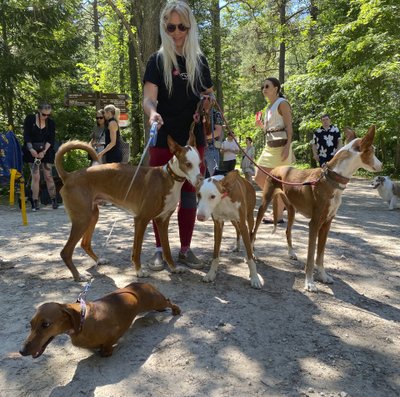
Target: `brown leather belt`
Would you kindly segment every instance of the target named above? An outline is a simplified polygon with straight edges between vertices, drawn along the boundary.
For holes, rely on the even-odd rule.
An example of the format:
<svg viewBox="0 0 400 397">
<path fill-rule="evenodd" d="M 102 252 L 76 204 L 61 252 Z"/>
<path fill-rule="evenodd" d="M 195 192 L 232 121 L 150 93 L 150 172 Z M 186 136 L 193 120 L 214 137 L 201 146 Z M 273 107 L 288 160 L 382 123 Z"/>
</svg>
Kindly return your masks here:
<svg viewBox="0 0 400 397">
<path fill-rule="evenodd" d="M 287 141 L 287 139 L 277 139 L 279 140 L 275 140 L 267 141 L 267 145 L 272 148 L 282 147 L 286 145 Z"/>
</svg>

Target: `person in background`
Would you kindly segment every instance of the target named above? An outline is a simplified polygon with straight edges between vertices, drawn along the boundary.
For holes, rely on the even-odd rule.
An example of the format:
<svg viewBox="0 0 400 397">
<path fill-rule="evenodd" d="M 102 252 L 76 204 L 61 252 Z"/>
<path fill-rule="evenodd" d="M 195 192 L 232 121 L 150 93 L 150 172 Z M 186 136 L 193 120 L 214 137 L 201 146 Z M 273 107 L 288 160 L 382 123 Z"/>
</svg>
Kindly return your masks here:
<svg viewBox="0 0 400 397">
<path fill-rule="evenodd" d="M 262 84 L 262 92 L 268 103 L 264 120 L 264 131 L 266 144 L 258 160 L 258 167 L 255 176 L 255 181 L 262 191 L 267 176 L 265 173 L 278 166 L 291 164 L 294 160 L 292 148 L 292 138 L 293 134 L 291 106 L 281 92 L 281 85 L 278 79 L 269 76 Z M 282 216 L 284 206 L 281 200 L 278 205 L 278 223 L 284 223 Z M 264 218 L 262 223 L 273 223 L 273 218 Z"/>
<path fill-rule="evenodd" d="M 337 151 L 342 147 L 341 135 L 339 130 L 336 126 L 331 124 L 330 116 L 328 114 L 324 114 L 321 118 L 322 126 L 316 130 L 313 136 L 313 142 L 312 147 L 313 155 L 314 159 L 318 162 L 321 167 L 327 162 L 331 160 L 334 156 Z"/>
<path fill-rule="evenodd" d="M 344 126 L 345 143 L 347 144 L 349 143 L 356 138 L 357 138 L 355 131 L 351 128 L 346 126 L 345 128 Z"/>
<path fill-rule="evenodd" d="M 31 174 L 32 204 L 32 211 L 38 211 L 40 208 L 39 200 L 40 180 L 40 171 L 42 170 L 49 195 L 51 199 L 53 210 L 58 208 L 56 189 L 52 173 L 55 155 L 54 145 L 55 143 L 55 124 L 53 120 L 49 118 L 52 110 L 51 105 L 44 103 L 39 105 L 37 112 L 26 117 L 24 123 L 24 161 L 28 163 L 30 168 Z"/>
<path fill-rule="evenodd" d="M 90 143 L 96 151 L 98 153 L 102 151 L 105 147 L 105 129 L 106 131 L 105 122 L 104 111 L 105 110 L 101 109 L 97 111 L 96 116 L 96 124 L 94 127 L 92 131 Z"/>
<path fill-rule="evenodd" d="M 255 155 L 255 149 L 253 145 L 253 141 L 251 137 L 246 137 L 246 146 L 244 150 L 247 156 L 243 155 L 241 163 L 241 168 L 244 175 L 247 181 L 248 180 L 251 184 L 252 182 L 252 178 L 255 174 L 255 167 L 252 161 L 254 161 Z"/>
<path fill-rule="evenodd" d="M 221 148 L 221 152 L 223 156 L 223 170 L 226 174 L 227 173 L 235 169 L 236 163 L 236 156 L 239 152 L 239 148 L 237 144 L 233 139 L 233 138 L 232 134 L 228 131 L 226 140 L 222 143 Z"/>
<path fill-rule="evenodd" d="M 108 105 L 104 108 L 105 126 L 105 148 L 98 153 L 99 160 L 104 163 L 117 163 L 122 161 L 122 151 L 120 145 L 120 132 L 118 123 L 119 119 L 120 110 L 113 105 Z M 105 155 L 105 160 L 102 159 Z"/>
<path fill-rule="evenodd" d="M 222 129 L 223 121 L 221 113 L 213 108 L 213 102 L 208 98 L 203 101 L 203 125 L 206 137 L 206 145 L 204 156 L 204 160 L 206 168 L 205 173 L 205 177 L 213 176 L 218 167 L 220 160 L 219 149 L 221 146 L 221 142 L 223 130 Z"/>
<path fill-rule="evenodd" d="M 212 95 L 212 82 L 208 63 L 200 48 L 199 43 L 197 24 L 192 11 L 185 1 L 171 1 L 166 4 L 160 16 L 160 26 L 161 46 L 159 50 L 149 58 L 143 80 L 143 109 L 148 116 L 150 125 L 157 121 L 159 127 L 155 146 L 150 148 L 149 166 L 160 166 L 166 164 L 172 156 L 167 144 L 167 135 L 170 135 L 179 145 L 186 145 L 189 137 L 190 128 L 197 105 L 200 99 L 206 100 L 208 96 Z M 178 216 L 179 231 L 181 248 L 178 257 L 178 262 L 185 264 L 192 268 L 200 269 L 204 266 L 190 248 L 196 216 L 196 196 L 195 189 L 187 180 L 182 187 Z M 165 265 L 162 256 L 162 250 L 157 229 L 153 222 L 156 241 L 156 251 L 149 265 L 150 269 L 154 271 L 162 270 Z M 202 126 L 198 124 L 195 132 L 197 149 L 202 160 L 204 154 L 205 138 Z"/>
</svg>

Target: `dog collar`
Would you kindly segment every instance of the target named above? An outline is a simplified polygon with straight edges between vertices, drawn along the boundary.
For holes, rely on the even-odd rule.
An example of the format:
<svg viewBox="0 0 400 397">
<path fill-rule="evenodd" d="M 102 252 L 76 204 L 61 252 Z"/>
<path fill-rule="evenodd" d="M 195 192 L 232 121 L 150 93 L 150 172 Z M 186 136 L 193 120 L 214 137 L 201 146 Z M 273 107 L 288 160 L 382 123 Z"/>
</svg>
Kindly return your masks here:
<svg viewBox="0 0 400 397">
<path fill-rule="evenodd" d="M 168 161 L 166 168 L 168 173 L 175 181 L 180 182 L 184 182 L 186 179 L 186 177 L 182 177 L 176 174 L 172 169 L 169 162 Z"/>
<path fill-rule="evenodd" d="M 349 183 L 350 179 L 342 176 L 326 167 L 324 171 L 324 173 L 328 181 L 335 187 L 341 190 L 345 190 L 347 183 Z M 344 187 L 340 185 L 345 185 Z"/>
</svg>

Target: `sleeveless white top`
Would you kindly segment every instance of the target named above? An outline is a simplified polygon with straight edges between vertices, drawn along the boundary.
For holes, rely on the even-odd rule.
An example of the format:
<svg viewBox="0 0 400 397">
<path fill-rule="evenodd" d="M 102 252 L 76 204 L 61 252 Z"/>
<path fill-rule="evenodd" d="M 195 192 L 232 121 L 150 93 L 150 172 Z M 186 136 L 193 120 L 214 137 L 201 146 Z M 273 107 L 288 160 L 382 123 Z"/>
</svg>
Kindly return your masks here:
<svg viewBox="0 0 400 397">
<path fill-rule="evenodd" d="M 272 105 L 267 108 L 264 120 L 264 130 L 266 134 L 266 140 L 268 141 L 284 139 L 287 139 L 287 135 L 283 118 L 280 114 L 278 110 L 279 105 L 283 102 L 287 102 L 285 98 L 279 97 Z"/>
</svg>

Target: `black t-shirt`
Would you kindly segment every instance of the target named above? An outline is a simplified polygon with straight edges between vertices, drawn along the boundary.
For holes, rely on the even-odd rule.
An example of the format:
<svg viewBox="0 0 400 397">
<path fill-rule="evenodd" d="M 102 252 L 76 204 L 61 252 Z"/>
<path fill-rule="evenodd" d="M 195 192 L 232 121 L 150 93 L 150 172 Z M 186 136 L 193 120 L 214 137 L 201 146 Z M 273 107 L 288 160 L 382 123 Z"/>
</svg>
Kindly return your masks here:
<svg viewBox="0 0 400 397">
<path fill-rule="evenodd" d="M 149 59 L 146 69 L 143 81 L 148 81 L 158 86 L 158 97 L 157 112 L 162 116 L 164 123 L 158 132 L 156 146 L 159 147 L 167 147 L 167 135 L 170 135 L 175 141 L 181 145 L 186 145 L 189 137 L 189 132 L 197 104 L 200 99 L 200 93 L 212 87 L 212 82 L 209 67 L 206 59 L 203 55 L 200 58 L 201 81 L 197 78 L 196 87 L 197 93 L 193 92 L 187 79 L 185 57 L 177 56 L 179 71 L 175 70 L 175 68 L 171 71 L 173 84 L 171 97 L 170 97 L 163 78 L 163 65 L 161 57 L 158 53 L 154 53 Z M 201 146 L 205 146 L 205 137 L 199 123 L 195 129 L 196 141 L 197 145 Z"/>
<path fill-rule="evenodd" d="M 48 163 L 54 163 L 55 153 L 54 147 L 55 141 L 55 124 L 53 120 L 49 118 L 47 118 L 45 127 L 41 129 L 37 126 L 36 121 L 36 114 L 31 114 L 26 117 L 24 123 L 24 145 L 23 149 L 25 162 L 33 163 L 34 159 L 33 157 L 27 148 L 26 144 L 28 142 L 32 143 L 36 151 L 40 151 L 44 150 L 45 143 L 47 142 L 51 145 L 47 151 L 41 162 Z M 37 148 L 40 146 L 40 149 Z"/>
<path fill-rule="evenodd" d="M 106 159 L 106 163 L 108 163 L 121 162 L 123 157 L 121 148 L 120 143 L 120 131 L 118 127 L 116 134 L 116 142 L 115 146 L 108 151 L 105 155 Z M 106 147 L 111 141 L 111 139 L 110 132 L 108 126 L 111 121 L 115 121 L 118 124 L 117 120 L 115 118 L 111 118 L 106 122 L 105 135 L 105 143 Z"/>
</svg>

